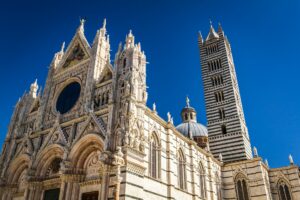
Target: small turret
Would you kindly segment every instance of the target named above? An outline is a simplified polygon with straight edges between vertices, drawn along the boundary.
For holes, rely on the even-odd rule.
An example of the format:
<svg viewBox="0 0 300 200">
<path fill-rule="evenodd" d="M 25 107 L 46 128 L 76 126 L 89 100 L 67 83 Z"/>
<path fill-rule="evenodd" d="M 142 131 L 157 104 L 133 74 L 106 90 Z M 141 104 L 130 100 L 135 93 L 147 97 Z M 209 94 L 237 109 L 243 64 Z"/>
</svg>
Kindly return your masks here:
<svg viewBox="0 0 300 200">
<path fill-rule="evenodd" d="M 128 35 L 126 36 L 126 40 L 125 49 L 132 48 L 134 47 L 134 37 L 132 33 L 132 30 L 130 30 Z"/>
<path fill-rule="evenodd" d="M 38 89 L 37 78 L 34 83 L 31 84 L 30 89 L 30 93 L 29 94 L 34 98 L 38 97 L 37 96 L 37 93 Z"/>
</svg>

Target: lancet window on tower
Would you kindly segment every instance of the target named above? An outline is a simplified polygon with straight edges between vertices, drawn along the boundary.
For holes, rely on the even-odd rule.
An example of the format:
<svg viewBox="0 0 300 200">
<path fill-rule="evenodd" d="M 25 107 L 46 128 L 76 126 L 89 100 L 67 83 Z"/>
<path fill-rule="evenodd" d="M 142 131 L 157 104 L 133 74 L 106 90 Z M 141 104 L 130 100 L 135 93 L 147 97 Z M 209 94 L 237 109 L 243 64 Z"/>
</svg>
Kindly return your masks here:
<svg viewBox="0 0 300 200">
<path fill-rule="evenodd" d="M 225 97 L 224 99 L 224 95 L 223 91 L 217 91 L 219 92 L 215 92 L 215 96 L 216 102 L 219 102 L 224 101 Z"/>
<path fill-rule="evenodd" d="M 225 112 L 224 108 L 221 108 L 217 111 L 219 111 L 219 118 L 221 119 L 225 119 Z"/>
<path fill-rule="evenodd" d="M 291 196 L 289 187 L 287 183 L 283 180 L 282 179 L 278 181 L 278 189 L 279 199 L 282 200 L 291 200 Z"/>
<path fill-rule="evenodd" d="M 219 51 L 218 44 L 213 44 L 209 46 L 206 48 L 206 55 L 209 55 Z"/>
<path fill-rule="evenodd" d="M 210 61 L 206 64 L 208 64 L 208 70 L 210 71 L 214 71 L 222 68 L 221 61 L 221 59 L 218 59 Z"/>
<path fill-rule="evenodd" d="M 217 75 L 212 77 L 211 76 L 212 86 L 217 86 L 223 84 L 223 76 L 221 75 Z"/>
</svg>

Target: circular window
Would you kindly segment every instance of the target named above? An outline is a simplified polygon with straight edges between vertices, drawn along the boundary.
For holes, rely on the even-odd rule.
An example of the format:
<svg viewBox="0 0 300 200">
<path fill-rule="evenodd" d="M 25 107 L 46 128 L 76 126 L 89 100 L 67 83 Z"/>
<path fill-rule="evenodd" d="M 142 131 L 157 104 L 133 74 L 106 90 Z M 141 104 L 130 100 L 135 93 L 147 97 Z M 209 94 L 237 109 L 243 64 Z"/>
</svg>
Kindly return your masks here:
<svg viewBox="0 0 300 200">
<path fill-rule="evenodd" d="M 76 103 L 78 99 L 80 94 L 81 88 L 80 84 L 77 82 L 72 82 L 63 89 L 58 98 L 56 104 L 56 110 L 63 114 L 69 111 Z"/>
</svg>

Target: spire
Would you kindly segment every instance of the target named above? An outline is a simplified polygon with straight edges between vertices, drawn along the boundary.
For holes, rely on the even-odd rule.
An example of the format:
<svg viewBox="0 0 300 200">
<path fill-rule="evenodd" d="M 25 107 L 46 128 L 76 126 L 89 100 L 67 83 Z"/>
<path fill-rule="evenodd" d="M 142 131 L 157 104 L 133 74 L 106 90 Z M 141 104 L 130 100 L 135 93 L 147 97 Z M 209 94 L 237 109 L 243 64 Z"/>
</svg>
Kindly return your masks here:
<svg viewBox="0 0 300 200">
<path fill-rule="evenodd" d="M 62 44 L 61 48 L 60 53 L 64 53 L 65 45 L 65 40 Z"/>
<path fill-rule="evenodd" d="M 30 96 L 31 94 L 33 98 L 36 98 L 37 94 L 38 87 L 37 80 L 36 78 L 35 81 L 35 82 L 31 84 L 30 89 Z"/>
<path fill-rule="evenodd" d="M 103 24 L 102 28 L 105 29 L 106 29 L 106 18 L 104 18 L 103 23 Z"/>
<path fill-rule="evenodd" d="M 106 34 L 106 18 L 104 18 L 102 26 L 100 29 L 100 34 L 103 38 Z"/>
<path fill-rule="evenodd" d="M 217 38 L 219 38 L 219 36 L 216 32 L 213 26 L 211 20 L 210 23 L 210 30 L 208 35 L 206 39 L 206 41 Z"/>
<path fill-rule="evenodd" d="M 126 37 L 126 44 L 125 48 L 127 49 L 128 48 L 134 47 L 134 37 L 132 33 L 132 30 L 130 30 L 128 35 Z"/>
<path fill-rule="evenodd" d="M 219 35 L 223 35 L 223 31 L 220 21 L 218 24 L 218 33 Z"/>
<path fill-rule="evenodd" d="M 198 34 L 198 43 L 202 43 L 201 44 L 203 43 L 203 39 L 201 31 L 199 31 Z"/>
</svg>

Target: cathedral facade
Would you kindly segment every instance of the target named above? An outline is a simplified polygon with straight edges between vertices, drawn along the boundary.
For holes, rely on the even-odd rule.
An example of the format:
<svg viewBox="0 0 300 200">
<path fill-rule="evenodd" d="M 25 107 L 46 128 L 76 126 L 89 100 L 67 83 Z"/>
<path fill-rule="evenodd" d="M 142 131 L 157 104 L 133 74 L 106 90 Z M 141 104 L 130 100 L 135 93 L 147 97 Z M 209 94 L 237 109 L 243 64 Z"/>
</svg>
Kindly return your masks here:
<svg viewBox="0 0 300 200">
<path fill-rule="evenodd" d="M 220 25 L 216 32 L 212 25 L 206 39 L 199 34 L 198 39 L 207 115 L 207 127 L 197 121 L 197 114 L 188 98 L 181 112 L 182 123 L 175 127 L 171 114 L 167 113 L 167 122 L 157 114 L 155 103 L 151 109 L 146 106 L 148 94 L 146 84 L 146 55 L 130 30 L 123 46 L 121 42 L 112 65 L 110 61 L 110 44 L 106 29 L 106 21 L 97 32 L 91 45 L 84 36 L 84 21 L 82 20 L 72 40 L 66 49 L 63 45 L 60 51 L 55 54 L 50 66 L 43 92 L 36 81 L 30 86 L 30 91 L 22 96 L 16 104 L 2 149 L 0 160 L 0 199 L 5 200 L 105 200 L 109 199 L 168 200 L 286 200 L 300 200 L 300 176 L 299 168 L 289 156 L 290 165 L 280 168 L 271 169 L 259 156 L 256 148 L 252 149 L 243 111 L 230 44 Z"/>
</svg>

